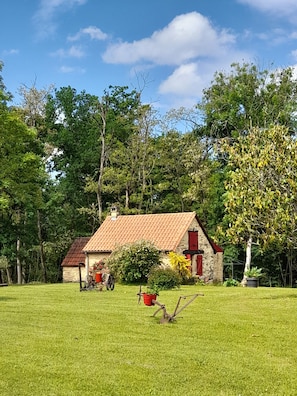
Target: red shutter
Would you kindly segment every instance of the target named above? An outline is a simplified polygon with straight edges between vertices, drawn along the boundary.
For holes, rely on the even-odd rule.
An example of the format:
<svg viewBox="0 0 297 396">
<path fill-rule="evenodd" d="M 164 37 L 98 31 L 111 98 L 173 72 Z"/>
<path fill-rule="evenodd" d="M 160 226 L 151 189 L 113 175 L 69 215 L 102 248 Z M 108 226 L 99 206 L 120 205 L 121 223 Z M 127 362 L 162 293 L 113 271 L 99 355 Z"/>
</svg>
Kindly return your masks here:
<svg viewBox="0 0 297 396">
<path fill-rule="evenodd" d="M 197 255 L 197 273 L 195 273 L 199 276 L 202 276 L 203 274 L 203 268 L 202 257 L 204 256 L 200 255 Z"/>
<path fill-rule="evenodd" d="M 198 250 L 198 231 L 189 231 L 188 234 L 189 250 Z"/>
</svg>

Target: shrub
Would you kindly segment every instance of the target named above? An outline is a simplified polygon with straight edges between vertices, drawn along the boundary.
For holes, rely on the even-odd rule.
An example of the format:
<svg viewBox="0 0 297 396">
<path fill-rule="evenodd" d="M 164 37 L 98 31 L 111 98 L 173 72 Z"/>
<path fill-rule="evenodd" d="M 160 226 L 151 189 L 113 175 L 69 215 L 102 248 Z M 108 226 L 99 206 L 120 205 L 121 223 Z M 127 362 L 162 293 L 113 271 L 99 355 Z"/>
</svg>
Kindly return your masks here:
<svg viewBox="0 0 297 396">
<path fill-rule="evenodd" d="M 151 270 L 148 277 L 148 287 L 152 288 L 156 288 L 160 290 L 166 290 L 181 286 L 182 280 L 181 276 L 176 272 L 176 271 L 171 268 L 154 267 Z"/>
<path fill-rule="evenodd" d="M 245 271 L 244 275 L 249 278 L 258 278 L 262 276 L 263 275 L 262 272 L 262 268 L 252 267 L 251 268 L 246 271 Z"/>
<path fill-rule="evenodd" d="M 132 244 L 127 244 L 119 247 L 115 250 L 107 261 L 107 264 L 117 281 L 124 283 L 139 283 L 141 282 L 146 283 L 149 272 L 153 266 L 160 266 L 160 253 L 152 243 L 145 241 L 138 241 Z"/>
<path fill-rule="evenodd" d="M 234 287 L 238 286 L 239 282 L 236 280 L 231 278 L 227 278 L 223 284 L 223 286 L 228 287 Z"/>
<path fill-rule="evenodd" d="M 184 283 L 191 277 L 191 273 L 190 269 L 191 265 L 190 260 L 187 259 L 187 258 L 180 254 L 178 254 L 174 252 L 169 252 L 169 260 L 171 268 L 179 274 L 182 279 L 183 284 Z"/>
</svg>

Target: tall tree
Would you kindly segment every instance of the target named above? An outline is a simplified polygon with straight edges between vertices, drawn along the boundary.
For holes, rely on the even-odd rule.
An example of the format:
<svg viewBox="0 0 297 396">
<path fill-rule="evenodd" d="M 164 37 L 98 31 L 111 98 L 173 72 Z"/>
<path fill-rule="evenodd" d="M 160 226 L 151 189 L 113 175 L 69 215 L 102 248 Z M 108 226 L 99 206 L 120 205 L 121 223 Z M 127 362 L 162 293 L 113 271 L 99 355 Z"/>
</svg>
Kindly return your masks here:
<svg viewBox="0 0 297 396">
<path fill-rule="evenodd" d="M 188 164 L 193 165 L 194 158 L 187 156 L 191 147 L 196 146 L 196 138 L 190 134 L 182 134 L 175 130 L 171 130 L 156 138 L 155 145 L 158 151 L 158 157 L 157 166 L 155 171 L 154 186 L 155 199 L 154 206 L 154 211 L 159 212 L 166 211 L 170 212 L 181 211 L 186 211 L 190 209 L 193 196 L 186 196 L 191 185 L 191 178 L 190 173 L 193 168 L 189 169 Z"/>
<path fill-rule="evenodd" d="M 50 95 L 46 107 L 46 125 L 48 132 L 48 142 L 53 146 L 54 150 L 50 160 L 51 168 L 51 174 L 56 180 L 56 188 L 64 199 L 61 205 L 65 207 L 65 224 L 68 224 L 68 228 L 75 230 L 80 236 L 93 231 L 93 225 L 89 223 L 88 217 L 78 210 L 84 207 L 88 207 L 90 203 L 96 196 L 90 198 L 85 192 L 84 189 L 87 177 L 94 174 L 97 167 L 100 156 L 100 146 L 98 142 L 97 125 L 93 116 L 98 100 L 96 96 L 90 95 L 85 92 L 77 93 L 76 90 L 70 87 L 64 87 L 59 90 L 55 90 L 54 94 Z"/>
<path fill-rule="evenodd" d="M 291 137 L 289 128 L 278 126 L 267 128 L 254 128 L 250 130 L 248 135 L 239 137 L 238 141 L 232 144 L 227 140 L 220 146 L 228 155 L 228 176 L 226 182 L 226 193 L 225 198 L 227 235 L 233 243 L 245 243 L 247 251 L 245 269 L 250 269 L 251 259 L 251 249 L 253 241 L 257 242 L 263 249 L 273 246 L 285 246 L 290 248 L 296 245 L 297 239 L 297 182 L 295 176 L 297 172 L 297 144 L 295 139 Z"/>
<path fill-rule="evenodd" d="M 254 64 L 245 63 L 243 64 L 233 63 L 229 73 L 221 72 L 216 72 L 210 87 L 204 90 L 202 102 L 197 106 L 202 112 L 204 120 L 204 126 L 200 129 L 200 133 L 217 138 L 229 136 L 236 136 L 247 133 L 252 127 L 267 128 L 271 125 L 282 125 L 288 127 L 291 132 L 295 131 L 296 126 L 297 92 L 297 82 L 292 68 L 281 69 L 277 69 L 273 71 L 266 70 L 262 70 Z"/>
<path fill-rule="evenodd" d="M 10 214 L 12 221 L 17 229 L 16 246 L 19 253 L 21 245 L 21 225 L 24 220 L 24 216 L 28 208 L 33 205 L 37 208 L 41 203 L 41 184 L 44 176 L 41 158 L 37 153 L 36 142 L 36 131 L 28 128 L 13 111 L 3 110 L 0 113 L 0 212 Z M 21 263 L 20 258 L 18 253 L 17 257 L 18 267 L 18 283 L 22 283 Z"/>
<path fill-rule="evenodd" d="M 27 126 L 36 130 L 37 134 L 37 139 L 40 144 L 40 146 L 44 163 L 47 164 L 52 153 L 52 148 L 47 141 L 47 133 L 45 125 L 45 116 L 47 99 L 53 89 L 53 85 L 42 89 L 37 89 L 36 82 L 30 87 L 23 85 L 19 89 L 19 93 L 21 97 L 21 103 L 17 110 Z M 38 269 L 33 267 L 41 266 L 42 276 L 43 281 L 47 282 L 47 270 L 45 252 L 44 246 L 45 242 L 44 240 L 45 230 L 47 226 L 44 220 L 45 217 L 44 212 L 45 205 L 42 207 L 36 208 L 36 212 L 34 217 L 36 222 L 36 226 L 35 228 L 38 238 L 38 244 L 39 250 L 38 259 L 31 263 L 30 267 L 32 272 L 38 273 Z"/>
<path fill-rule="evenodd" d="M 18 91 L 22 99 L 20 109 L 23 115 L 24 121 L 29 127 L 34 127 L 37 131 L 40 136 L 44 130 L 46 106 L 47 100 L 54 88 L 52 85 L 42 89 L 38 89 L 36 86 L 36 80 L 30 88 L 25 85 L 21 85 Z"/>
<path fill-rule="evenodd" d="M 131 141 L 131 137 L 134 133 L 138 119 L 138 114 L 140 107 L 140 97 L 138 92 L 134 90 L 128 93 L 128 87 L 109 86 L 109 90 L 105 90 L 103 97 L 98 101 L 93 114 L 94 120 L 96 121 L 100 144 L 100 154 L 98 157 L 98 165 L 96 171 L 87 180 L 85 191 L 95 192 L 97 197 L 98 218 L 100 224 L 103 218 L 104 205 L 103 200 L 108 201 L 112 200 L 114 203 L 115 197 L 114 191 L 109 187 L 105 187 L 112 173 L 111 168 L 106 169 L 112 160 L 118 155 L 122 158 L 123 151 L 125 152 Z M 124 172 L 117 167 L 116 172 Z M 114 179 L 110 182 L 114 185 Z"/>
<path fill-rule="evenodd" d="M 110 154 L 108 161 L 104 182 L 104 191 L 108 192 L 114 196 L 114 202 L 117 201 L 126 213 L 136 212 L 141 213 L 151 210 L 152 194 L 152 174 L 156 161 L 157 154 L 153 145 L 153 131 L 157 121 L 155 117 L 154 113 L 149 105 L 140 105 L 134 115 L 135 119 L 131 126 L 131 130 L 130 135 L 125 143 L 118 142 Z"/>
<path fill-rule="evenodd" d="M 11 93 L 7 91 L 2 75 L 2 72 L 4 65 L 2 61 L 0 61 L 0 110 L 5 109 L 6 111 L 8 102 L 12 100 L 12 95 Z"/>
</svg>

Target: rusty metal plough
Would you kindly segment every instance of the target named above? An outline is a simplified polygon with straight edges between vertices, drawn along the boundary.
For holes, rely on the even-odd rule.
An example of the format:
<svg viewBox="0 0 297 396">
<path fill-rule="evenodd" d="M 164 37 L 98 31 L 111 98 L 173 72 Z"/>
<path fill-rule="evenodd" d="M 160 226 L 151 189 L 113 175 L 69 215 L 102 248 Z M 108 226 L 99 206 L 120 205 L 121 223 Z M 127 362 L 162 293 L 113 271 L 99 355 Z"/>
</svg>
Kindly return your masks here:
<svg viewBox="0 0 297 396">
<path fill-rule="evenodd" d="M 154 312 L 153 316 L 155 317 L 160 311 L 163 311 L 162 318 L 161 316 L 160 323 L 166 323 L 173 322 L 178 314 L 179 314 L 189 305 L 199 296 L 203 296 L 205 295 L 201 293 L 197 293 L 195 294 L 183 296 L 180 296 L 177 302 L 174 312 L 171 315 L 167 312 L 165 304 L 160 303 L 157 299 L 156 294 L 155 297 L 151 299 L 151 304 L 145 304 L 148 305 L 158 306 L 158 309 Z M 141 299 L 141 298 L 146 294 L 141 291 L 141 287 L 140 285 L 140 289 L 138 293 L 137 292 L 138 298 L 138 304 L 140 303 Z M 182 300 L 187 300 L 182 306 L 181 304 Z"/>
</svg>

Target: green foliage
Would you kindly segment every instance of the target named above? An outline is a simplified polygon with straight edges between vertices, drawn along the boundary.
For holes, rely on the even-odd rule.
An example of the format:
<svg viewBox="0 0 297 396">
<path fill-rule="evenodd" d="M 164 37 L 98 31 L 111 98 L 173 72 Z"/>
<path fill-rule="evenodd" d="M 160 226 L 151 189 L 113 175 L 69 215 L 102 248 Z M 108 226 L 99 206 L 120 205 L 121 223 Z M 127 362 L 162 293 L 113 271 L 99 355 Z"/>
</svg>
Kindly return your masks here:
<svg viewBox="0 0 297 396">
<path fill-rule="evenodd" d="M 234 287 L 238 286 L 239 282 L 235 279 L 229 278 L 225 280 L 223 284 L 223 286 L 228 287 Z"/>
<path fill-rule="evenodd" d="M 11 101 L 12 99 L 12 95 L 6 89 L 6 87 L 3 80 L 2 74 L 3 66 L 4 66 L 2 61 L 0 59 L 0 111 L 4 110 L 2 109 L 7 109 L 7 102 Z"/>
<path fill-rule="evenodd" d="M 117 281 L 125 283 L 146 283 L 148 275 L 152 267 L 160 265 L 160 253 L 152 243 L 143 240 L 121 246 L 115 249 L 107 261 L 107 265 L 109 266 Z"/>
<path fill-rule="evenodd" d="M 9 265 L 8 260 L 6 256 L 0 256 L 0 270 L 3 269 L 7 269 Z"/>
<path fill-rule="evenodd" d="M 191 266 L 190 260 L 189 260 L 184 256 L 180 254 L 173 252 L 169 252 L 168 257 L 169 255 L 169 262 L 172 269 L 178 273 L 181 278 L 183 282 L 190 278 L 191 276 L 190 266 Z"/>
<path fill-rule="evenodd" d="M 33 129 L 29 129 L 20 119 L 18 115 L 14 112 L 7 111 L 0 112 L 0 209 L 8 210 L 13 207 L 16 208 L 22 208 L 28 205 L 34 204 L 38 206 L 41 202 L 40 191 L 44 175 L 42 165 L 41 158 L 36 152 L 36 133 Z"/>
<path fill-rule="evenodd" d="M 168 267 L 166 268 L 161 267 L 159 268 L 153 267 L 148 276 L 148 286 L 151 288 L 155 288 L 155 287 L 159 290 L 165 290 L 174 288 L 180 286 L 182 282 L 182 278 L 181 277 L 176 271 L 171 268 Z"/>
<path fill-rule="evenodd" d="M 258 278 L 262 276 L 263 276 L 262 269 L 262 268 L 255 267 L 251 267 L 251 268 L 246 271 L 245 271 L 244 275 L 249 278 Z"/>
<path fill-rule="evenodd" d="M 159 295 L 159 291 L 161 290 L 159 286 L 158 288 L 158 285 L 152 284 L 150 285 L 148 285 L 144 293 L 146 294 Z"/>
<path fill-rule="evenodd" d="M 228 227 L 225 232 L 230 241 L 237 243 L 247 241 L 250 236 L 259 243 L 263 248 L 267 248 L 270 244 L 290 245 L 294 246 L 297 237 L 296 233 L 297 215 L 296 217 L 297 202 L 296 198 L 297 192 L 297 184 L 295 176 L 297 172 L 297 147 L 296 140 L 291 137 L 287 128 L 277 126 L 266 129 L 254 128 L 245 136 L 240 137 L 236 143 L 232 144 L 226 140 L 220 147 L 229 155 L 228 163 L 229 171 L 225 186 L 226 190 L 225 199 L 226 217 L 225 222 Z"/>
<path fill-rule="evenodd" d="M 112 197 L 113 201 L 116 199 L 118 203 L 123 209 L 124 213 L 139 213 L 145 205 L 146 211 L 151 209 L 154 205 L 152 185 L 152 171 L 155 167 L 157 158 L 160 156 L 153 143 L 152 133 L 156 122 L 150 106 L 141 106 L 140 103 L 138 107 L 133 113 L 135 117 L 134 123 L 130 125 L 130 133 L 125 142 L 119 141 L 113 143 L 104 172 L 102 184 L 102 190 L 105 196 Z"/>
<path fill-rule="evenodd" d="M 203 130 L 204 134 L 216 137 L 236 137 L 245 133 L 252 127 L 266 128 L 270 125 L 280 125 L 287 126 L 292 133 L 296 122 L 297 84 L 292 68 L 282 69 L 278 69 L 274 71 L 262 70 L 254 64 L 244 63 L 243 64 L 233 63 L 229 73 L 221 72 L 216 72 L 210 88 L 204 90 L 203 101 L 197 106 L 203 111 L 205 118 L 205 126 Z"/>
<path fill-rule="evenodd" d="M 191 209 L 190 204 L 194 197 L 186 195 L 189 188 L 192 184 L 190 175 L 196 159 L 198 163 L 201 156 L 201 147 L 198 143 L 194 135 L 190 133 L 184 134 L 172 130 L 156 138 L 154 144 L 154 148 L 158 155 L 154 172 L 154 189 L 156 198 L 154 204 L 154 211 L 159 212 L 175 212 L 189 210 Z M 191 155 L 194 150 L 195 156 Z"/>
</svg>

